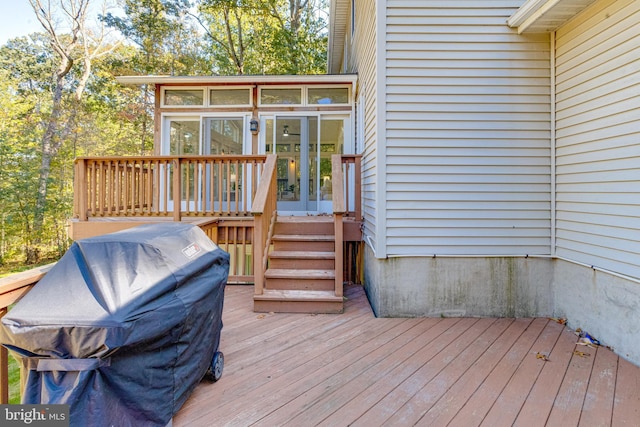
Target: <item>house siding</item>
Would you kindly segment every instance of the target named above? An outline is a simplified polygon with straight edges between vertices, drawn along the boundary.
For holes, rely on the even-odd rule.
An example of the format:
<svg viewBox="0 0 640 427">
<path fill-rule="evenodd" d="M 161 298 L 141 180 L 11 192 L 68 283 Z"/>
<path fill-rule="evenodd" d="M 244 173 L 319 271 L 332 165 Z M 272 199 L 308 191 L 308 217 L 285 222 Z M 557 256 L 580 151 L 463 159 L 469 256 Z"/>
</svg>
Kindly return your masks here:
<svg viewBox="0 0 640 427">
<path fill-rule="evenodd" d="M 550 106 L 550 47 L 548 35 L 520 36 L 506 25 L 506 21 L 524 1 L 409 1 L 386 1 L 385 75 L 386 139 L 380 143 L 385 145 L 386 183 L 386 212 L 377 213 L 386 217 L 386 247 L 388 256 L 445 255 L 505 255 L 550 254 L 551 243 Z"/>
<path fill-rule="evenodd" d="M 362 172 L 362 190 L 364 222 L 364 230 L 368 243 L 376 245 L 377 239 L 377 218 L 378 214 L 377 203 L 380 197 L 377 190 L 379 177 L 377 165 L 379 152 L 378 146 L 377 81 L 376 67 L 377 61 L 376 8 L 371 6 L 370 2 L 362 0 L 355 1 L 357 12 L 355 30 L 351 39 L 351 28 L 348 29 L 347 48 L 349 61 L 347 67 L 350 73 L 358 73 L 359 78 L 358 85 L 358 94 L 364 94 L 364 105 L 358 105 L 359 108 L 364 108 L 364 125 L 356 127 L 363 129 L 364 135 L 358 135 L 358 143 L 362 145 L 361 151 L 363 155 Z"/>
<path fill-rule="evenodd" d="M 557 152 L 557 255 L 561 257 L 633 277 L 640 278 L 640 118 L 638 102 L 640 91 L 640 1 L 605 1 L 596 3 L 556 32 Z"/>
</svg>

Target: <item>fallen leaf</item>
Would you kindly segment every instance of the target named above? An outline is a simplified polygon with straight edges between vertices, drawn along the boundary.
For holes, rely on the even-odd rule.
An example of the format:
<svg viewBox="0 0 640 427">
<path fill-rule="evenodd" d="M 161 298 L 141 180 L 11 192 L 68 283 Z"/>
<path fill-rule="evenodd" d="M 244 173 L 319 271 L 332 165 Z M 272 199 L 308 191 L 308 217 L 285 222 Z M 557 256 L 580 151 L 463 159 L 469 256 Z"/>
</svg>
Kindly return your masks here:
<svg viewBox="0 0 640 427">
<path fill-rule="evenodd" d="M 257 316 L 257 319 L 262 319 L 266 317 L 266 316 L 265 314 L 261 314 Z"/>
<path fill-rule="evenodd" d="M 543 354 L 539 352 L 535 354 L 537 359 L 541 359 L 546 362 L 550 360 L 547 355 Z"/>
<path fill-rule="evenodd" d="M 580 357 L 586 357 L 590 356 L 590 353 L 582 352 L 578 350 L 575 350 L 573 354 Z"/>
<path fill-rule="evenodd" d="M 560 318 L 550 317 L 549 319 L 554 321 L 560 324 L 565 325 L 567 323 L 567 319 L 565 318 Z"/>
</svg>

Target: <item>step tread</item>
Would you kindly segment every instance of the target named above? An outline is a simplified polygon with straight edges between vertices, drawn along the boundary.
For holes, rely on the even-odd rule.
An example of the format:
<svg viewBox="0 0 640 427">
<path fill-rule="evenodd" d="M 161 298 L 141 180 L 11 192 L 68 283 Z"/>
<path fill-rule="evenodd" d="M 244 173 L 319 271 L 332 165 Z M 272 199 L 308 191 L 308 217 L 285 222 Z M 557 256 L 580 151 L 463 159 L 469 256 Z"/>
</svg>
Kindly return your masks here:
<svg viewBox="0 0 640 427">
<path fill-rule="evenodd" d="M 274 251 L 269 253 L 269 258 L 278 258 L 301 259 L 335 259 L 335 252 L 311 251 Z"/>
<path fill-rule="evenodd" d="M 333 223 L 334 219 L 332 215 L 317 215 L 295 216 L 288 216 L 278 215 L 276 222 L 283 223 Z"/>
<path fill-rule="evenodd" d="M 335 279 L 335 272 L 334 270 L 288 269 L 270 269 L 265 272 L 265 278 L 279 278 L 298 279 L 302 280 L 309 279 Z"/>
<path fill-rule="evenodd" d="M 335 295 L 335 291 L 309 290 L 280 290 L 264 289 L 263 294 L 259 295 L 254 295 L 254 300 L 264 301 L 268 300 L 285 301 L 318 301 L 341 302 L 343 301 L 343 297 Z"/>
<path fill-rule="evenodd" d="M 320 241 L 324 242 L 325 241 L 334 241 L 335 239 L 334 235 L 314 235 L 308 234 L 310 235 L 302 234 L 276 234 L 272 236 L 272 241 L 276 240 L 281 241 Z"/>
</svg>

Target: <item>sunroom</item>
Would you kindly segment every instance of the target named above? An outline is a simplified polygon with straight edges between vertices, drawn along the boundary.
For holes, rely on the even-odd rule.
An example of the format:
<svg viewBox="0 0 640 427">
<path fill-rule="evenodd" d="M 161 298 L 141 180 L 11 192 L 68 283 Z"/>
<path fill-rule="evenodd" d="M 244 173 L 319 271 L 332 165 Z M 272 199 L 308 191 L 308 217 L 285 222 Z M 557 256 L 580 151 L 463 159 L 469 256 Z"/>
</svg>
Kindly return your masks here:
<svg viewBox="0 0 640 427">
<path fill-rule="evenodd" d="M 355 138 L 354 97 L 356 89 L 356 75 L 270 76 L 203 77 L 135 76 L 117 78 L 121 84 L 155 86 L 154 131 L 154 151 L 152 156 L 83 158 L 76 159 L 74 218 L 70 221 L 70 236 L 74 239 L 115 231 L 150 222 L 175 221 L 195 221 L 208 231 L 210 237 L 233 255 L 230 282 L 257 283 L 256 294 L 262 295 L 260 274 L 254 275 L 255 269 L 265 272 L 268 266 L 280 264 L 269 259 L 271 251 L 281 255 L 282 250 L 272 237 L 290 233 L 311 235 L 316 240 L 332 240 L 331 245 L 317 249 L 333 260 L 315 268 L 318 283 L 306 286 L 309 290 L 322 291 L 340 292 L 344 274 L 354 276 L 356 253 L 351 250 L 346 262 L 350 268 L 342 272 L 342 256 L 335 248 L 348 241 L 358 242 L 360 213 L 359 162 Z M 296 264 L 308 264 L 308 257 L 319 258 L 318 254 L 304 254 L 311 246 L 308 239 L 291 236 L 286 258 L 294 256 L 299 259 L 280 266 L 271 282 L 285 281 L 284 288 L 291 288 Z M 336 212 L 348 220 L 327 226 L 324 237 L 314 231 L 322 229 L 316 222 L 334 222 Z M 307 222 L 308 232 L 297 225 L 284 226 L 283 222 L 294 223 Z"/>
</svg>

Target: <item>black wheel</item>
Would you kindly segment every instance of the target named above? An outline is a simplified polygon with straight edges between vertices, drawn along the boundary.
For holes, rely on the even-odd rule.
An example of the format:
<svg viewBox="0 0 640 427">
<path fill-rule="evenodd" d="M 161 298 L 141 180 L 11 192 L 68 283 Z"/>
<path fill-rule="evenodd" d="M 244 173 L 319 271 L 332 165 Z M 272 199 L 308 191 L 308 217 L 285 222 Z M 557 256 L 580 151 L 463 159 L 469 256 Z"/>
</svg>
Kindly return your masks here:
<svg viewBox="0 0 640 427">
<path fill-rule="evenodd" d="M 218 381 L 221 377 L 223 372 L 224 364 L 224 356 L 222 352 L 216 351 L 212 359 L 210 370 L 213 381 Z"/>
</svg>

